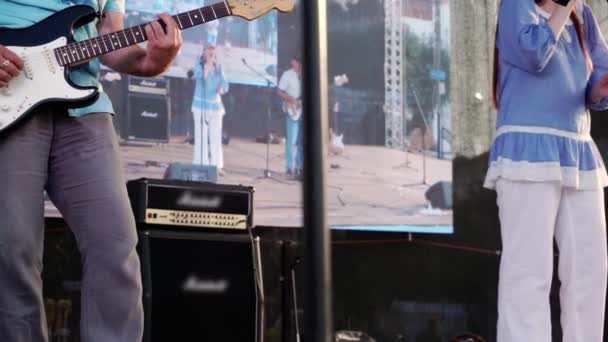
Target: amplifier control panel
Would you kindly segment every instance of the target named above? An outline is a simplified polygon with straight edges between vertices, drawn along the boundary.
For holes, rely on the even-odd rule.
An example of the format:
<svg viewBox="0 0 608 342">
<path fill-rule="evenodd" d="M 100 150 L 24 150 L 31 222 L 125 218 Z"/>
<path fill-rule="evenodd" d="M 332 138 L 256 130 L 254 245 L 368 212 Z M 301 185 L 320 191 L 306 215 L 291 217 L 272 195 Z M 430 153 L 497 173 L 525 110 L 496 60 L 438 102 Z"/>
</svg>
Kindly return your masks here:
<svg viewBox="0 0 608 342">
<path fill-rule="evenodd" d="M 184 211 L 155 209 L 150 208 L 146 210 L 146 217 L 145 222 L 149 224 L 184 226 L 194 227 L 209 228 L 243 229 L 247 229 L 247 215 L 227 214 L 207 212 Z"/>
</svg>

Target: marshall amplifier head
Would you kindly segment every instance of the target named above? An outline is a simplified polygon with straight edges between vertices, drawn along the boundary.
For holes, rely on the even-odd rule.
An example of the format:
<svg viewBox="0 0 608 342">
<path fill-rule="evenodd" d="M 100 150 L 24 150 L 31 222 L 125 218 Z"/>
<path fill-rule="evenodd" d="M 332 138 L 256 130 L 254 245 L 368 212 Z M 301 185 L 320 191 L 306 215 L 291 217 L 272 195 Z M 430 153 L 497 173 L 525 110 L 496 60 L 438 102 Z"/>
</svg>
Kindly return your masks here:
<svg viewBox="0 0 608 342">
<path fill-rule="evenodd" d="M 135 217 L 140 226 L 157 225 L 167 227 L 215 228 L 231 230 L 244 230 L 253 227 L 253 195 L 254 191 L 252 187 L 177 180 L 142 179 L 128 181 L 127 187 Z"/>
<path fill-rule="evenodd" d="M 168 81 L 164 78 L 147 78 L 143 77 L 129 76 L 128 89 L 130 93 L 137 93 L 144 94 L 159 95 L 166 96 L 168 93 Z"/>
</svg>

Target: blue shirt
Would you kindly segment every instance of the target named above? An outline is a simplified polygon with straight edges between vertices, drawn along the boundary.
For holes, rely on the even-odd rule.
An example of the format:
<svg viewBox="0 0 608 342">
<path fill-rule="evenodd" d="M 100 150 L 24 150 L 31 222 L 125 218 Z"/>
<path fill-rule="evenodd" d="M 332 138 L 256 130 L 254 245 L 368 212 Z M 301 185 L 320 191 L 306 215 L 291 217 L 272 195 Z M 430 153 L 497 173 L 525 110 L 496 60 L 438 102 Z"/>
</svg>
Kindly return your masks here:
<svg viewBox="0 0 608 342">
<path fill-rule="evenodd" d="M 490 154 L 490 169 L 486 178 L 486 187 L 493 188 L 497 178 L 531 181 L 560 181 L 563 185 L 578 188 L 595 188 L 608 185 L 608 177 L 598 151 L 590 136 L 590 109 L 601 110 L 608 109 L 608 98 L 594 104 L 589 101 L 589 91 L 608 69 L 608 48 L 590 8 L 586 4 L 576 10 L 583 22 L 585 43 L 593 65 L 594 72 L 590 73 L 573 22 L 568 22 L 558 40 L 548 24 L 549 14 L 545 12 L 531 0 L 503 0 L 500 10 L 497 43 L 499 54 L 499 80 L 498 84 L 499 104 L 497 123 L 497 132 Z"/>
<path fill-rule="evenodd" d="M 218 88 L 222 86 L 225 93 L 229 90 L 229 85 L 225 77 L 222 67 L 218 64 L 214 70 L 210 70 L 206 78 L 204 78 L 204 71 L 199 59 L 195 68 L 194 77 L 196 80 L 196 84 L 194 92 L 192 107 L 205 109 L 206 110 L 216 111 L 223 110 L 223 108 L 220 95 L 218 93 Z"/>
<path fill-rule="evenodd" d="M 55 13 L 75 4 L 81 4 L 90 6 L 98 10 L 98 0 L 0 0 L 0 27 L 13 28 L 22 28 L 30 26 L 42 20 Z M 99 60 L 95 59 L 86 64 L 74 68 L 70 73 L 71 79 L 77 84 L 81 86 L 97 86 L 100 91 L 103 91 L 98 81 L 100 66 Z M 113 107 L 108 97 L 105 93 L 101 92 L 98 101 L 90 106 L 84 108 L 72 109 L 69 110 L 70 115 L 77 116 L 95 112 L 106 112 L 113 113 Z M 96 26 L 97 20 L 94 21 L 75 30 L 74 35 L 74 39 L 79 41 L 98 36 Z M 124 13 L 124 0 L 100 0 L 101 6 L 104 6 L 104 11 L 109 12 L 113 12 Z"/>
</svg>

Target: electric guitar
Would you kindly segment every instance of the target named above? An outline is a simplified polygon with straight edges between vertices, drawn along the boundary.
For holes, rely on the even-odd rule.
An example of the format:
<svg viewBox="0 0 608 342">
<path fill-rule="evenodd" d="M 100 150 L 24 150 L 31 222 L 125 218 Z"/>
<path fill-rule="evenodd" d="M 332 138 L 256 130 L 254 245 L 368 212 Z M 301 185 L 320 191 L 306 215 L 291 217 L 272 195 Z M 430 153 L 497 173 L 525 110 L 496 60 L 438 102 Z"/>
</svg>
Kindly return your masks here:
<svg viewBox="0 0 608 342">
<path fill-rule="evenodd" d="M 73 39 L 71 31 L 96 19 L 96 12 L 92 7 L 76 4 L 50 16 L 37 24 L 21 29 L 0 28 L 0 43 L 24 60 L 24 68 L 20 75 L 9 82 L 8 87 L 0 88 L 0 133 L 27 116 L 39 105 L 50 102 L 60 102 L 71 108 L 88 106 L 96 101 L 99 95 L 97 87 L 91 86 L 85 87 L 74 84 L 69 77 L 71 67 L 87 62 L 91 59 L 148 40 L 144 24 L 78 42 Z M 181 30 L 209 22 L 225 16 L 238 16 L 248 20 L 253 20 L 275 9 L 281 12 L 287 12 L 293 9 L 296 0 L 226 0 L 215 4 L 172 16 Z"/>
<path fill-rule="evenodd" d="M 298 99 L 295 104 L 291 104 L 287 102 L 284 102 L 283 107 L 284 105 L 284 110 L 292 120 L 297 121 L 300 119 L 302 112 L 302 104 L 301 100 Z"/>
</svg>

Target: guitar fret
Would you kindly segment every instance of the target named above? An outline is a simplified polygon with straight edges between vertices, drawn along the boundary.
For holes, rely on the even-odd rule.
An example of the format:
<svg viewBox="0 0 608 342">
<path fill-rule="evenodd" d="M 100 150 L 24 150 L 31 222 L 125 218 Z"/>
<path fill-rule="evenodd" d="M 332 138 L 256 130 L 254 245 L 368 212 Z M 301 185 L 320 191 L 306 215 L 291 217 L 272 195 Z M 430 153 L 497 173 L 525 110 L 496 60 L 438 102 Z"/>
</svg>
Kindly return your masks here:
<svg viewBox="0 0 608 342">
<path fill-rule="evenodd" d="M 218 18 L 214 9 L 214 6 L 212 5 L 210 6 L 212 11 L 215 18 L 216 19 Z"/>
<path fill-rule="evenodd" d="M 143 26 L 142 25 L 138 25 L 137 27 L 139 31 L 138 37 L 139 35 L 140 37 L 142 42 L 146 40 L 147 39 L 147 35 L 145 31 L 145 30 L 142 29 Z"/>
<path fill-rule="evenodd" d="M 203 11 L 203 8 L 199 8 L 198 11 L 200 13 L 202 20 L 203 23 L 207 22 L 206 21 Z"/>
<path fill-rule="evenodd" d="M 194 26 L 194 23 L 191 16 L 189 11 L 188 10 L 187 14 L 191 24 L 191 26 Z"/>
<path fill-rule="evenodd" d="M 110 43 L 111 41 L 112 50 L 115 50 L 122 47 L 119 40 L 117 38 L 115 33 L 113 34 L 111 34 L 111 38 Z"/>
<path fill-rule="evenodd" d="M 231 13 L 228 5 L 227 5 L 225 0 L 224 1 L 221 5 L 223 5 L 222 8 L 222 9 L 224 12 L 225 13 L 221 16 L 227 16 L 231 15 Z"/>
<path fill-rule="evenodd" d="M 128 40 L 125 44 L 124 39 L 120 39 L 122 38 L 125 38 L 124 35 L 120 34 L 122 33 L 122 31 L 118 31 L 116 32 L 115 33 L 117 38 L 120 44 L 120 46 L 121 48 L 127 46 L 128 46 Z"/>
<path fill-rule="evenodd" d="M 109 51 L 105 38 L 107 35 L 105 36 L 101 36 L 100 38 L 101 42 L 103 42 L 106 51 L 104 52 L 107 53 Z"/>
<path fill-rule="evenodd" d="M 134 28 L 130 28 L 127 30 L 129 30 L 133 39 L 134 44 L 135 43 L 139 43 L 138 42 L 134 34 L 133 29 Z"/>
<path fill-rule="evenodd" d="M 71 63 L 70 56 L 68 51 L 65 45 L 63 48 L 62 46 L 62 53 L 64 57 L 68 62 L 69 63 Z"/>
<path fill-rule="evenodd" d="M 100 40 L 99 37 L 95 37 L 93 41 L 93 49 L 97 48 L 98 52 L 96 53 L 101 54 L 103 53 L 103 52 L 101 48 Z"/>
<path fill-rule="evenodd" d="M 63 62 L 63 65 L 66 65 L 68 63 L 67 54 L 66 55 L 65 51 L 63 47 L 58 51 L 61 58 Z"/>
<path fill-rule="evenodd" d="M 73 43 L 67 45 L 68 53 L 71 57 L 73 60 L 73 62 L 77 62 L 79 58 L 77 52 L 74 47 L 75 43 Z"/>
<path fill-rule="evenodd" d="M 72 58 L 74 63 L 79 61 L 80 60 L 77 52 L 75 51 L 77 50 L 72 50 L 71 49 L 70 54 Z"/>
<path fill-rule="evenodd" d="M 183 29 L 191 27 L 192 26 L 189 26 L 185 17 L 184 18 L 184 13 L 181 13 L 174 16 L 172 17 L 176 19 L 176 20 L 180 29 L 183 30 Z M 182 23 L 185 22 L 185 24 Z"/>
<path fill-rule="evenodd" d="M 84 41 L 83 44 L 83 51 L 87 54 L 87 58 L 91 58 L 92 56 L 91 52 L 89 51 L 89 47 L 87 45 L 88 41 Z"/>
<path fill-rule="evenodd" d="M 78 43 L 72 43 L 74 44 L 70 44 L 73 57 L 75 54 L 75 62 L 82 60 L 82 55 L 81 57 L 79 49 L 78 47 Z"/>
<path fill-rule="evenodd" d="M 89 50 L 90 48 L 89 53 L 91 57 L 95 57 L 96 56 L 96 52 L 94 46 L 94 41 L 91 40 L 93 39 L 89 39 L 88 41 L 87 39 L 87 47 Z"/>
<path fill-rule="evenodd" d="M 126 42 L 127 42 L 127 46 L 129 46 L 135 44 L 135 40 L 131 41 L 130 39 L 132 38 L 128 35 L 128 33 L 127 29 L 123 29 L 122 32 L 122 33 L 124 37 Z"/>
<path fill-rule="evenodd" d="M 86 50 L 86 48 L 85 43 L 81 42 L 78 42 L 77 47 L 78 50 L 80 55 L 81 61 L 86 60 L 87 58 L 85 54 Z"/>
<path fill-rule="evenodd" d="M 123 37 L 124 42 L 121 46 L 121 47 L 125 47 L 131 45 L 128 40 L 128 38 L 126 34 L 123 29 L 123 31 L 119 31 L 117 32 L 117 36 L 120 42 L 122 43 L 121 37 L 122 39 Z"/>
<path fill-rule="evenodd" d="M 177 22 L 181 30 L 185 29 L 184 28 L 182 23 L 181 22 L 180 15 L 178 15 L 180 14 L 176 15 L 173 17 L 177 18 Z"/>
<path fill-rule="evenodd" d="M 214 20 L 214 18 L 212 18 L 213 13 L 211 8 L 210 7 L 206 7 L 202 9 L 203 18 L 204 17 L 206 22 Z"/>
</svg>

